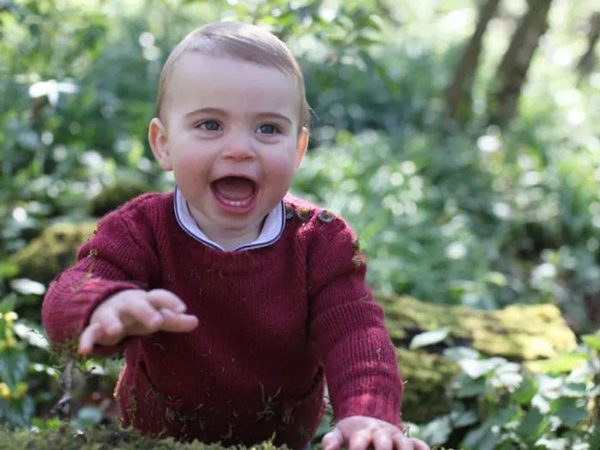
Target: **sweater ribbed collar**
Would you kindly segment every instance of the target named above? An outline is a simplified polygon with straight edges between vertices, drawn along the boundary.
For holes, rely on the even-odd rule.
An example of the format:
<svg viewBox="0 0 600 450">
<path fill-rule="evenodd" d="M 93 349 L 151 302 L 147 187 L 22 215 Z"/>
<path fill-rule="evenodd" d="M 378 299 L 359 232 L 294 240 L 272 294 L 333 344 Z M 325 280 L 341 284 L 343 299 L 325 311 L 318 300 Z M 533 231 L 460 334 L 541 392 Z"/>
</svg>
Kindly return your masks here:
<svg viewBox="0 0 600 450">
<path fill-rule="evenodd" d="M 267 216 L 263 224 L 262 230 L 257 238 L 251 242 L 245 244 L 235 248 L 233 251 L 249 250 L 268 246 L 274 244 L 282 235 L 285 225 L 285 207 L 282 200 Z M 195 221 L 189 209 L 189 205 L 178 188 L 176 188 L 174 198 L 174 208 L 177 221 L 181 228 L 189 235 L 198 241 L 214 249 L 224 251 L 226 250 L 219 244 L 211 240 L 199 227 Z"/>
</svg>

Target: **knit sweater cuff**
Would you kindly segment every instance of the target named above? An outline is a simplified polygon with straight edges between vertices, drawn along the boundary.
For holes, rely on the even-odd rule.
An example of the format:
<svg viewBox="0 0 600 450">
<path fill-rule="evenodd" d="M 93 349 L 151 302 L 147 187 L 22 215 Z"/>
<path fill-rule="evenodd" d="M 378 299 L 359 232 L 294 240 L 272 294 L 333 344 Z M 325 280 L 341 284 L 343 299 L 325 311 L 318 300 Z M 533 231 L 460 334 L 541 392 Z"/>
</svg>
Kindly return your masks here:
<svg viewBox="0 0 600 450">
<path fill-rule="evenodd" d="M 121 291 L 131 289 L 139 289 L 138 285 L 128 282 L 114 281 L 99 279 L 92 279 L 81 283 L 81 287 L 75 290 L 71 287 L 71 298 L 67 301 L 56 301 L 53 306 L 44 305 L 44 324 L 50 339 L 59 350 L 63 344 L 70 348 L 74 339 L 78 340 L 84 329 L 88 326 L 91 315 L 98 305 L 112 295 Z M 104 355 L 115 353 L 120 349 L 120 345 L 107 347 L 94 346 L 94 353 Z M 72 327 L 65 328 L 65 324 L 72 324 Z M 55 296 L 60 297 L 58 291 Z"/>
<path fill-rule="evenodd" d="M 335 412 L 335 416 L 338 421 L 344 418 L 358 415 L 376 418 L 390 423 L 402 429 L 402 425 L 398 406 L 396 406 L 396 402 L 391 402 L 389 398 L 378 394 L 361 394 L 363 395 L 347 398 L 343 404 L 339 405 Z"/>
</svg>

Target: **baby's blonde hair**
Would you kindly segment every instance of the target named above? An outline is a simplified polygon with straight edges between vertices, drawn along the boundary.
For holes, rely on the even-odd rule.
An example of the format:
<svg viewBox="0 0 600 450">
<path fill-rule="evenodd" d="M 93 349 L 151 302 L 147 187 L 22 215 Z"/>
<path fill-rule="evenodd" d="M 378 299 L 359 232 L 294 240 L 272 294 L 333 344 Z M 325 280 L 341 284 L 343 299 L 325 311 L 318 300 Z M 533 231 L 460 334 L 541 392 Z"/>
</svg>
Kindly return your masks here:
<svg viewBox="0 0 600 450">
<path fill-rule="evenodd" d="M 170 77 L 176 63 L 182 55 L 188 52 L 197 52 L 214 56 L 223 56 L 275 68 L 295 78 L 301 99 L 300 116 L 300 126 L 308 127 L 310 120 L 310 108 L 306 99 L 304 80 L 301 68 L 289 49 L 283 42 L 270 32 L 257 26 L 232 22 L 217 22 L 203 26 L 192 31 L 174 48 L 164 65 L 161 71 L 155 115 L 161 120 Z"/>
</svg>

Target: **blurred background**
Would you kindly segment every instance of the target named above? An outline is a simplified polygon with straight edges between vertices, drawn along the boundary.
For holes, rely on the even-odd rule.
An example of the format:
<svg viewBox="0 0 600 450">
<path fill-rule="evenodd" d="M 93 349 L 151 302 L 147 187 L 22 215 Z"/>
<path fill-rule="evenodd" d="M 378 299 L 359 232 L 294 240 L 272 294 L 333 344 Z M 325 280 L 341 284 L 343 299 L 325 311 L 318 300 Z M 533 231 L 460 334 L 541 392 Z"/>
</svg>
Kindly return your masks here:
<svg viewBox="0 0 600 450">
<path fill-rule="evenodd" d="M 433 443 L 476 448 L 600 449 L 598 426 L 598 324 L 600 320 L 600 48 L 600 4 L 595 0 L 297 0 L 293 1 L 77 0 L 0 0 L 0 422 L 12 426 L 46 428 L 57 425 L 49 410 L 64 393 L 64 380 L 60 380 L 61 362 L 52 358 L 40 324 L 40 305 L 48 282 L 63 268 L 86 233 L 82 228 L 127 199 L 149 190 L 170 191 L 173 179 L 159 170 L 146 143 L 147 124 L 152 117 L 159 71 L 172 46 L 195 27 L 216 20 L 236 20 L 265 26 L 287 42 L 305 70 L 308 100 L 313 109 L 310 148 L 292 190 L 344 216 L 356 230 L 369 263 L 369 281 L 376 292 L 413 297 L 428 304 L 451 305 L 492 312 L 511 305 L 556 305 L 578 344 L 545 380 L 555 384 L 547 408 L 527 409 L 544 384 L 519 365 L 512 373 L 519 382 L 501 381 L 509 396 L 498 395 L 497 364 L 486 362 L 483 371 L 469 381 L 485 379 L 462 423 L 448 412 L 412 427 Z M 106 403 L 119 361 L 93 368 L 92 394 L 74 421 L 78 427 L 93 426 L 111 417 Z M 492 409 L 512 405 L 511 414 L 490 421 Z M 443 334 L 431 337 L 436 342 L 448 337 Z M 566 392 L 576 382 L 579 392 Z M 456 429 L 469 427 L 457 438 Z M 56 233 L 41 239 L 49 229 Z"/>
</svg>

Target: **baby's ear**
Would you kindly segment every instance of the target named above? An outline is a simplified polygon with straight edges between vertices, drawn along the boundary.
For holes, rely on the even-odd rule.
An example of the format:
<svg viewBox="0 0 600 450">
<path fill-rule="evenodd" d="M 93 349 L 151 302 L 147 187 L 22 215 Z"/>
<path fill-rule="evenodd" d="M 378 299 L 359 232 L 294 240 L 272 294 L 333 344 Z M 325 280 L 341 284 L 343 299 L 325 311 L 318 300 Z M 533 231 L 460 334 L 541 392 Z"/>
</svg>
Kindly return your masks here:
<svg viewBox="0 0 600 450">
<path fill-rule="evenodd" d="M 301 163 L 308 146 L 309 138 L 309 132 L 306 127 L 302 127 L 302 129 L 299 135 L 297 143 L 296 155 L 295 164 L 295 168 L 299 167 Z"/>
<path fill-rule="evenodd" d="M 149 144 L 156 159 L 163 170 L 168 171 L 173 170 L 173 166 L 171 161 L 169 147 L 167 132 L 166 128 L 159 118 L 154 117 L 149 124 L 148 136 Z"/>
</svg>

